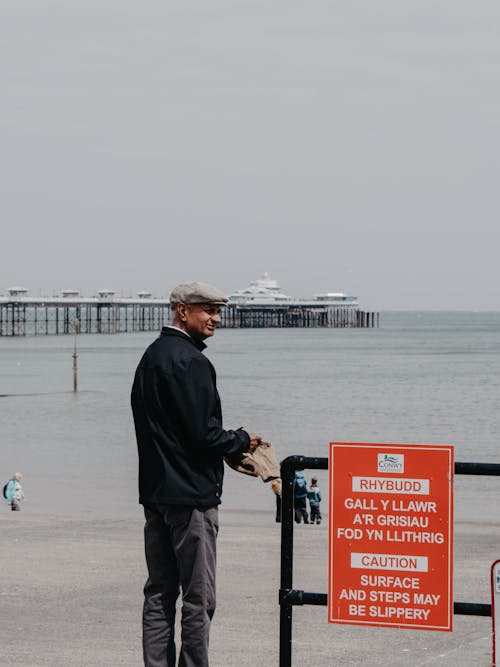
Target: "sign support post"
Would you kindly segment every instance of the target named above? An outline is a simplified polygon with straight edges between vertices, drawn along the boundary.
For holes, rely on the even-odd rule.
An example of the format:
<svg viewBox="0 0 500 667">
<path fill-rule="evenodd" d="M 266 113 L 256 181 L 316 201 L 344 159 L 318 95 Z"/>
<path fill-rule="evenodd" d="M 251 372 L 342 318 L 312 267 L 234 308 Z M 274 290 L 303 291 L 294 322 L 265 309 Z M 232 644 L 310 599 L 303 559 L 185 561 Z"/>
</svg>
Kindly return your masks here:
<svg viewBox="0 0 500 667">
<path fill-rule="evenodd" d="M 500 642 L 500 559 L 492 563 L 491 572 L 492 611 L 492 627 L 493 649 L 493 667 L 500 667 L 500 650 L 497 650 L 497 646 Z"/>
</svg>

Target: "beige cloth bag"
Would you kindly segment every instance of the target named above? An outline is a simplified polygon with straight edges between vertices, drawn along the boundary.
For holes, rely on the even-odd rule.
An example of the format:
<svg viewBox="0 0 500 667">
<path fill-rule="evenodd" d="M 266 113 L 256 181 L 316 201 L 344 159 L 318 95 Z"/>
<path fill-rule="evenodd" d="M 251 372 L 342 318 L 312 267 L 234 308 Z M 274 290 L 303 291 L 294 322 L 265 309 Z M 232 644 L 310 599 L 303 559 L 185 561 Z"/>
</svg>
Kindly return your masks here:
<svg viewBox="0 0 500 667">
<path fill-rule="evenodd" d="M 224 457 L 225 462 L 232 468 L 238 472 L 256 477 L 260 476 L 265 483 L 280 478 L 280 467 L 278 463 L 274 449 L 270 443 L 262 441 L 253 453 L 245 453 L 237 455 L 230 455 Z"/>
</svg>

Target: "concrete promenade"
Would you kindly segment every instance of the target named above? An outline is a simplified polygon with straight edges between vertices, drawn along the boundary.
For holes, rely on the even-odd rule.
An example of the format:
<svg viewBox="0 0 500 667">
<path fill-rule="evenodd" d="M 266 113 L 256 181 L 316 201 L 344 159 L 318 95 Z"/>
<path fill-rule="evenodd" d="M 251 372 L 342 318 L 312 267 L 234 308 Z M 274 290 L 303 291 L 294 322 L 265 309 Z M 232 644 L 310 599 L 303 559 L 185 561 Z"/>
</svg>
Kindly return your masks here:
<svg viewBox="0 0 500 667">
<path fill-rule="evenodd" d="M 142 588 L 145 578 L 142 538 L 142 518 L 138 507 L 137 518 L 103 518 L 86 515 L 47 516 L 30 514 L 28 502 L 20 513 L 12 513 L 3 505 L 0 520 L 0 665 L 31 667 L 141 667 L 140 626 Z M 222 508 L 218 560 L 218 603 L 211 636 L 211 667 L 272 667 L 278 665 L 279 585 L 280 532 L 271 512 L 242 513 Z M 326 607 L 294 608 L 293 665 L 321 667 L 356 667 L 441 665 L 471 667 L 491 666 L 491 619 L 456 616 L 454 633 L 332 626 L 326 622 Z M 500 522 L 487 524 L 458 522 L 455 529 L 455 600 L 489 603 L 489 566 L 500 554 Z M 295 588 L 326 593 L 327 551 L 327 526 L 298 526 L 295 531 Z"/>
</svg>

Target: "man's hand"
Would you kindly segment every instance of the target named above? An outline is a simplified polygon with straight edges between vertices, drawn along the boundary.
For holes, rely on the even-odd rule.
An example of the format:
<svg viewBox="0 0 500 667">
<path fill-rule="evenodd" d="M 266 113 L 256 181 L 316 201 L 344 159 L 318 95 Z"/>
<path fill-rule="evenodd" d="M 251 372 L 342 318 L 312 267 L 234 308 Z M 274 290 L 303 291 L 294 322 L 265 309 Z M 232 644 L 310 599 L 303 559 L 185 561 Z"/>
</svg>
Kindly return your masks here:
<svg viewBox="0 0 500 667">
<path fill-rule="evenodd" d="M 247 431 L 247 433 L 250 439 L 250 442 L 248 450 L 252 454 L 259 445 L 260 445 L 262 441 L 262 437 L 258 435 L 251 433 Z"/>
</svg>

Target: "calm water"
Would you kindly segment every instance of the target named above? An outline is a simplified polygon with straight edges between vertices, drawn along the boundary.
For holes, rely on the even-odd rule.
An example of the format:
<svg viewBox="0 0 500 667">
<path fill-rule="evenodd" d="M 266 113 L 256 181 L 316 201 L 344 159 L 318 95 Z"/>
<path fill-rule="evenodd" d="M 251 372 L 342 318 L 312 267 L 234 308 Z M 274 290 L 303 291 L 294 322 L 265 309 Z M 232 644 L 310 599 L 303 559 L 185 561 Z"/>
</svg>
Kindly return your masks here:
<svg viewBox="0 0 500 667">
<path fill-rule="evenodd" d="M 455 444 L 457 460 L 500 462 L 500 313 L 385 313 L 379 330 L 220 330 L 209 343 L 207 354 L 217 367 L 226 427 L 247 426 L 275 444 L 281 458 L 291 454 L 326 456 L 329 440 L 373 442 Z M 131 516 L 139 513 L 136 497 L 136 452 L 129 402 L 130 385 L 139 357 L 156 333 L 84 336 L 78 337 L 79 394 L 72 394 L 72 337 L 0 339 L 0 407 L 1 442 L 0 477 L 5 480 L 15 470 L 22 470 L 28 501 L 23 511 L 36 512 L 72 511 Z M 499 521 L 500 479 L 458 477 L 456 485 L 457 517 Z M 223 505 L 228 508 L 273 509 L 272 492 L 260 482 L 227 472 Z M 319 477 L 326 492 L 326 473 Z"/>
</svg>

